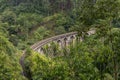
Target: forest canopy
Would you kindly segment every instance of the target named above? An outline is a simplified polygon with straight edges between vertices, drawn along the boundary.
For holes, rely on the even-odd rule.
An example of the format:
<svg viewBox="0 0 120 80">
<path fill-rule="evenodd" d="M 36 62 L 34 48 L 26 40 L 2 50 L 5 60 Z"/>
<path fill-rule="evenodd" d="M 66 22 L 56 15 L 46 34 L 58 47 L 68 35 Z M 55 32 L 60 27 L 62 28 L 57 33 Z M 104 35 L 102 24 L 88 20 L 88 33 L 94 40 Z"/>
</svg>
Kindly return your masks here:
<svg viewBox="0 0 120 80">
<path fill-rule="evenodd" d="M 120 80 L 120 23 L 120 0 L 0 0 L 0 80 Z M 42 55 L 28 48 L 35 43 L 41 40 L 57 35 L 76 31 L 78 35 L 74 45 L 70 44 L 69 47 L 60 50 L 58 44 L 52 43 L 51 49 L 48 49 L 48 46 L 44 46 L 44 50 L 46 51 L 44 55 Z M 24 50 L 26 55 L 22 63 L 24 63 L 24 69 L 22 65 L 21 67 L 20 61 L 23 55 Z M 95 34 L 88 36 L 87 32 L 92 29 L 95 29 Z M 79 41 L 79 38 L 83 38 L 82 42 Z M 52 53 L 52 57 L 50 56 Z M 23 74 L 26 73 L 26 75 Z"/>
</svg>

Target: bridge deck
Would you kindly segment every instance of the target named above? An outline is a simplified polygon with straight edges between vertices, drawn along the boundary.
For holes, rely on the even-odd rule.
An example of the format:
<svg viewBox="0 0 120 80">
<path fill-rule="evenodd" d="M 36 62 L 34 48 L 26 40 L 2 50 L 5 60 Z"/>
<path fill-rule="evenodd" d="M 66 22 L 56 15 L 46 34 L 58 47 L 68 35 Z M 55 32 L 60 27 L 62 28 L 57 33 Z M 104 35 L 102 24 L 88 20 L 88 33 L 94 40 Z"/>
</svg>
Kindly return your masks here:
<svg viewBox="0 0 120 80">
<path fill-rule="evenodd" d="M 59 39 L 67 37 L 71 35 L 77 35 L 77 32 L 72 32 L 64 34 L 63 34 L 52 37 L 42 40 L 32 45 L 31 48 L 34 50 L 37 48 L 42 46 L 50 42 L 55 41 Z"/>
</svg>

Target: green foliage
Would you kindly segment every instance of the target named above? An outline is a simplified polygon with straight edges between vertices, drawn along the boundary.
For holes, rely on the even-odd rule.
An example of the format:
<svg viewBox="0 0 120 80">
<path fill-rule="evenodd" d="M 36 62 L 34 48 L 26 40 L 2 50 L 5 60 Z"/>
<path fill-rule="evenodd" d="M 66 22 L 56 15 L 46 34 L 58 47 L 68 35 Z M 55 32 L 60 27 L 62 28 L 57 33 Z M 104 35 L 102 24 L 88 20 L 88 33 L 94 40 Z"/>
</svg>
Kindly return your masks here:
<svg viewBox="0 0 120 80">
<path fill-rule="evenodd" d="M 15 24 L 16 20 L 16 14 L 12 11 L 13 10 L 7 9 L 2 13 L 1 17 L 1 21 L 4 22 L 2 23 L 7 22 L 11 25 Z"/>
<path fill-rule="evenodd" d="M 21 49 L 25 49 L 29 45 L 33 44 L 37 41 L 44 39 L 53 35 L 65 33 L 71 31 L 78 31 L 78 37 L 76 38 L 82 37 L 84 40 L 79 44 L 79 40 L 73 45 L 66 48 L 60 49 L 57 43 L 51 43 L 50 46 L 44 46 L 44 48 L 46 55 L 41 55 L 37 53 L 27 50 L 25 60 L 25 64 L 26 70 L 30 78 L 34 80 L 115 80 L 119 80 L 120 62 L 119 54 L 120 50 L 120 29 L 112 27 L 119 27 L 120 17 L 120 0 L 0 0 L 0 57 L 0 80 L 25 80 L 21 74 L 21 69 L 19 63 L 19 59 L 18 61 L 20 55 L 17 49 L 17 48 Z M 87 32 L 92 28 L 96 30 L 96 34 L 91 36 L 87 36 Z"/>
<path fill-rule="evenodd" d="M 83 57 L 82 60 L 79 56 L 78 58 L 77 56 L 72 59 L 73 58 L 70 58 L 67 60 L 63 58 L 58 58 L 58 59 L 56 58 L 55 60 L 44 56 L 45 55 L 36 54 L 38 53 L 34 53 L 26 59 L 29 59 L 27 60 L 29 64 L 30 65 L 28 65 L 31 70 L 30 70 L 32 75 L 32 79 L 35 80 L 41 79 L 44 80 L 48 79 L 53 80 L 57 79 L 58 80 L 67 80 L 65 79 L 69 80 L 78 79 L 84 79 L 82 80 L 86 79 L 86 75 L 88 77 L 87 79 L 91 78 L 90 77 L 91 72 L 88 76 L 88 73 L 85 71 L 89 70 L 93 71 L 92 68 L 91 70 L 92 66 L 90 67 L 90 65 L 92 64 L 88 64 L 88 65 L 89 67 L 85 66 L 87 67 L 83 67 L 83 65 L 85 65 L 88 63 L 82 63 L 83 61 Z M 89 59 L 85 58 L 89 61 L 91 61 L 91 59 L 87 58 Z M 77 64 L 73 66 L 72 66 L 74 62 L 75 63 Z M 87 69 L 86 68 L 88 69 L 84 71 L 83 70 L 83 68 Z M 83 72 L 85 73 L 83 75 L 82 71 Z M 81 64 L 78 64 L 79 63 Z"/>
<path fill-rule="evenodd" d="M 104 19 L 114 17 L 112 18 L 116 18 L 118 15 L 119 9 L 119 5 L 120 3 L 118 1 L 120 0 L 98 0 L 96 3 L 96 9 L 97 9 L 96 13 L 98 16 L 98 18 Z"/>
<path fill-rule="evenodd" d="M 65 76 L 67 72 L 66 71 L 67 65 L 63 64 L 65 65 L 63 67 L 61 64 L 54 61 L 50 59 L 45 57 L 44 55 L 40 55 L 36 53 L 36 55 L 35 55 L 31 58 L 29 58 L 31 62 L 32 59 L 32 61 L 31 65 L 35 65 L 30 67 L 30 68 L 32 72 L 33 79 L 36 80 L 40 79 L 41 80 L 41 79 L 45 80 L 48 79 L 52 80 L 56 79 L 60 80 L 66 78 Z M 61 62 L 62 64 L 65 62 Z M 33 62 L 34 61 L 36 62 Z M 38 63 L 39 62 L 41 63 Z"/>
<path fill-rule="evenodd" d="M 4 23 L 0 22 L 0 35 L 5 36 L 3 37 L 8 37 L 8 32 L 6 28 L 7 28 L 8 24 L 6 23 Z"/>
<path fill-rule="evenodd" d="M 3 80 L 15 80 L 15 79 L 19 80 L 23 79 L 21 80 L 28 80 L 24 78 L 21 74 L 21 69 L 19 64 L 17 63 L 16 62 L 14 58 L 13 60 L 13 58 L 9 56 L 5 53 L 2 51 L 0 54 L 0 79 Z M 17 62 L 18 62 L 18 61 L 17 60 Z"/>
<path fill-rule="evenodd" d="M 22 71 L 19 64 L 19 62 L 18 58 L 19 60 L 18 56 L 17 51 L 14 47 L 8 40 L 9 39 L 7 39 L 0 35 L 0 53 L 1 51 L 0 56 L 0 79 L 3 80 L 15 80 L 15 79 L 19 80 L 23 79 L 21 80 L 27 80 L 21 75 L 21 71 Z"/>
<path fill-rule="evenodd" d="M 36 40 L 36 41 L 44 39 L 44 38 L 49 36 L 50 32 L 51 31 L 49 31 L 45 28 L 43 27 L 45 26 L 42 26 L 40 27 L 35 31 L 33 37 L 34 35 L 34 40 Z"/>
<path fill-rule="evenodd" d="M 2 36 L 0 36 L 0 49 L 1 53 L 2 51 L 8 54 L 8 55 L 12 55 L 16 52 L 14 46 L 7 40 L 9 39 L 7 39 Z"/>
<path fill-rule="evenodd" d="M 75 79 L 87 80 L 91 79 L 92 80 L 101 80 L 99 79 L 108 80 L 114 80 L 113 71 L 114 71 L 113 67 L 114 67 L 113 61 L 114 55 L 117 62 L 117 67 L 119 64 L 119 60 L 120 60 L 118 56 L 119 56 L 119 38 L 120 38 L 118 34 L 119 33 L 119 29 L 112 29 L 112 33 L 110 34 L 114 35 L 113 44 L 111 45 L 115 45 L 112 47 L 116 50 L 112 50 L 110 44 L 108 43 L 104 44 L 101 40 L 102 37 L 96 37 L 99 35 L 95 34 L 85 38 L 83 42 L 73 44 L 76 46 L 71 46 L 64 49 L 66 50 L 60 51 L 57 45 L 54 43 L 50 45 L 52 46 L 47 46 L 44 48 L 49 50 L 45 53 L 49 53 L 49 57 L 48 54 L 44 55 L 45 54 L 40 54 L 33 52 L 32 51 L 31 55 L 26 58 L 26 61 L 28 61 L 27 65 L 28 65 L 32 75 L 32 79 L 35 80 L 39 79 L 44 80 L 48 79 L 53 80 L 57 79 L 58 80 L 77 80 Z M 104 39 L 107 40 L 108 36 Z M 118 71 L 120 68 L 118 67 L 117 68 Z M 106 32 L 109 33 L 109 31 Z M 65 55 L 60 55 L 63 54 Z"/>
</svg>

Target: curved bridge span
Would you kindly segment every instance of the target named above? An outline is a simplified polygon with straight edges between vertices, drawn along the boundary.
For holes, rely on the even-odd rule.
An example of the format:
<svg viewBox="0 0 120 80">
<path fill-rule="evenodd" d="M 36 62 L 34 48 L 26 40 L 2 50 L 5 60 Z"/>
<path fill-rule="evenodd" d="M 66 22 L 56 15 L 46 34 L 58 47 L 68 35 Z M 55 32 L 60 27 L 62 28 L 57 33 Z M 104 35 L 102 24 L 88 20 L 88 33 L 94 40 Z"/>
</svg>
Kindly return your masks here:
<svg viewBox="0 0 120 80">
<path fill-rule="evenodd" d="M 63 47 L 69 44 L 75 39 L 76 39 L 77 32 L 72 32 L 68 33 L 59 35 L 49 38 L 42 40 L 32 45 L 31 48 L 35 51 L 40 52 L 38 53 L 43 53 L 43 46 L 45 45 L 49 45 L 49 43 L 54 42 L 58 43 L 60 47 Z"/>
<path fill-rule="evenodd" d="M 37 52 L 42 53 L 40 54 L 44 53 L 42 49 L 44 45 L 47 45 L 52 42 L 57 42 L 60 46 L 64 46 L 68 45 L 70 41 L 76 38 L 77 32 L 72 32 L 64 34 L 63 34 L 48 38 L 40 41 L 32 45 L 31 48 L 32 49 Z M 28 78 L 30 77 L 28 76 L 30 76 L 28 72 L 26 72 L 26 69 L 24 61 L 26 55 L 26 51 L 23 51 L 23 54 L 20 59 L 20 65 L 21 65 L 23 70 L 22 75 L 23 75 Z"/>
<path fill-rule="evenodd" d="M 77 36 L 77 32 L 72 32 L 64 34 L 63 34 L 48 38 L 40 41 L 32 45 L 31 48 L 32 49 L 35 51 L 39 52 L 40 53 L 44 53 L 43 50 L 44 45 L 49 45 L 49 43 L 54 42 L 58 43 L 60 47 L 64 47 L 68 45 L 74 40 L 75 40 Z M 26 70 L 25 66 L 24 61 L 26 53 L 26 51 L 23 51 L 23 54 L 20 59 L 20 63 L 22 67 L 23 71 L 22 73 L 25 77 L 29 78 L 27 77 L 30 76 L 28 72 L 26 72 L 25 68 Z M 95 33 L 95 30 L 91 30 L 87 32 L 89 36 L 90 35 Z"/>
</svg>

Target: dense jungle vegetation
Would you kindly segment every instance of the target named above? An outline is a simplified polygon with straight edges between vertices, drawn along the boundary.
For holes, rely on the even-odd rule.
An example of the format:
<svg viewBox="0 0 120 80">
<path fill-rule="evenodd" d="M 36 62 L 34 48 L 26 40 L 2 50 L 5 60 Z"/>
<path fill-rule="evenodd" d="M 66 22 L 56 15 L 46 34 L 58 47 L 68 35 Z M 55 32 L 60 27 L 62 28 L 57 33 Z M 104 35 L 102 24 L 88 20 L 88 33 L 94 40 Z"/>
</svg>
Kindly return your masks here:
<svg viewBox="0 0 120 80">
<path fill-rule="evenodd" d="M 120 80 L 120 0 L 0 0 L 0 80 Z M 77 38 L 76 42 L 61 50 L 59 50 L 58 45 L 52 44 L 50 51 L 46 49 L 45 55 L 42 55 L 36 52 L 32 51 L 29 47 L 33 44 L 41 40 L 57 35 L 70 32 L 73 31 L 78 31 L 78 37 L 82 37 L 84 39 L 81 43 Z M 22 72 L 23 72 L 22 68 L 20 64 L 20 59 L 23 54 L 23 50 L 26 50 L 26 54 L 24 62 L 25 64 L 25 70 L 24 70 L 27 74 L 25 77 Z M 87 37 L 87 32 L 91 29 L 95 29 L 96 33 Z M 54 54 L 51 56 L 46 54 Z"/>
</svg>

